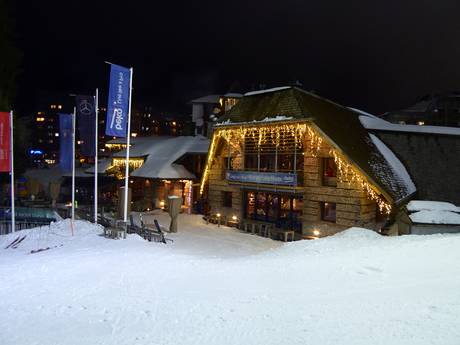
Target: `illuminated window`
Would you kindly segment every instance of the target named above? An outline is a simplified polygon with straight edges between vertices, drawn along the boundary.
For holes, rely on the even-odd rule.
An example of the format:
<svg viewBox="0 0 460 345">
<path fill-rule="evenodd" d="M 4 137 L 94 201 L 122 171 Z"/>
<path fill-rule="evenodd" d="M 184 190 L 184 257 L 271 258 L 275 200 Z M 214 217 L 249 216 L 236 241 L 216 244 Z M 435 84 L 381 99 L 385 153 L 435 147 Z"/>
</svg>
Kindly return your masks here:
<svg viewBox="0 0 460 345">
<path fill-rule="evenodd" d="M 320 203 L 321 211 L 321 219 L 325 221 L 332 222 L 336 223 L 336 204 L 334 203 L 322 202 Z"/>
<path fill-rule="evenodd" d="M 337 186 L 337 167 L 333 158 L 322 158 L 322 185 L 325 186 L 330 186 L 334 187 Z"/>
</svg>

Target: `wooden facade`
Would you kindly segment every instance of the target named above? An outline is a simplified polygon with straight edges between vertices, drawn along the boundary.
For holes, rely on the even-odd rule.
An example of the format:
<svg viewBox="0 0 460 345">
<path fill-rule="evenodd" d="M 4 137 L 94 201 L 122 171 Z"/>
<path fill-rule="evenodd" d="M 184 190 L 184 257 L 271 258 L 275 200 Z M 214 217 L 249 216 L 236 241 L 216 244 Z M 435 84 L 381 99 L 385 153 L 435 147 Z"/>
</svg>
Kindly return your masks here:
<svg viewBox="0 0 460 345">
<path fill-rule="evenodd" d="M 334 159 L 331 153 L 331 146 L 323 139 L 315 154 L 306 148 L 313 146 L 306 135 L 300 149 L 295 151 L 294 161 L 303 160 L 301 168 L 297 167 L 298 182 L 296 186 L 288 186 L 247 183 L 230 181 L 226 180 L 226 171 L 234 169 L 229 164 L 229 154 L 231 159 L 233 153 L 227 142 L 223 140 L 219 145 L 212 163 L 209 168 L 207 195 L 209 205 L 213 214 L 219 213 L 227 217 L 237 217 L 241 220 L 247 218 L 245 194 L 249 191 L 265 193 L 272 195 L 289 195 L 302 201 L 301 209 L 293 211 L 301 224 L 296 237 L 314 237 L 330 235 L 347 228 L 355 226 L 377 229 L 381 226 L 384 219 L 381 215 L 375 202 L 370 199 L 360 185 L 356 183 L 350 183 L 350 178 L 343 176 L 336 178 L 334 185 L 325 185 L 323 163 L 326 158 Z M 335 219 L 325 220 L 321 210 L 324 205 L 335 205 Z M 237 170 L 245 171 L 247 168 L 244 163 L 247 157 L 242 157 L 243 164 Z M 228 200 L 231 195 L 231 202 Z"/>
</svg>

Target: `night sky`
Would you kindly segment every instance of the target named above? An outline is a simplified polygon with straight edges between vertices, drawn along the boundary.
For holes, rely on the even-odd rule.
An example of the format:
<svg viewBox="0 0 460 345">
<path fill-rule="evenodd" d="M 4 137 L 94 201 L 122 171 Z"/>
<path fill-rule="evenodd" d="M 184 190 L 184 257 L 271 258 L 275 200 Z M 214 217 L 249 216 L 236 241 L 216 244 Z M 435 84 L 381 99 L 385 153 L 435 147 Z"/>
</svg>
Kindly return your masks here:
<svg viewBox="0 0 460 345">
<path fill-rule="evenodd" d="M 109 68 L 103 60 L 134 67 L 134 102 L 146 102 L 165 110 L 183 110 L 187 100 L 209 93 L 223 93 L 231 88 L 236 91 L 248 91 L 258 85 L 277 86 L 299 80 L 305 88 L 345 105 L 357 107 L 377 114 L 411 105 L 420 96 L 435 91 L 460 89 L 460 4 L 459 0 L 353 1 L 333 0 L 327 1 L 290 0 L 264 1 L 121 1 L 44 1 L 10 1 L 15 22 L 16 44 L 25 53 L 16 104 L 24 109 L 33 109 L 38 92 L 42 90 L 61 92 L 89 93 L 96 87 L 107 89 Z"/>
</svg>

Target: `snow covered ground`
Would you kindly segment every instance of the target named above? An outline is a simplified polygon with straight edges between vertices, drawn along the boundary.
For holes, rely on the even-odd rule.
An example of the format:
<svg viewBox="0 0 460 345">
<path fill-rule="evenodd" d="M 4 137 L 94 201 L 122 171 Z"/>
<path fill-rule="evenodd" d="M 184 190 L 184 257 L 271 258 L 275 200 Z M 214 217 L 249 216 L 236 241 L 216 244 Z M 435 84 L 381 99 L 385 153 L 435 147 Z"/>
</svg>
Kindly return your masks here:
<svg viewBox="0 0 460 345">
<path fill-rule="evenodd" d="M 125 240 L 109 240 L 100 236 L 100 228 L 85 222 L 76 222 L 75 235 L 71 237 L 68 221 L 60 222 L 47 229 L 22 231 L 29 236 L 15 249 L 3 249 L 17 235 L 0 236 L 0 345 L 39 344 L 47 345 L 86 344 L 373 344 L 460 344 L 460 234 L 422 236 L 382 237 L 373 232 L 361 229 L 352 229 L 335 236 L 314 241 L 302 241 L 286 244 L 239 232 L 234 229 L 205 225 L 198 216 L 181 215 L 179 219 L 179 233 L 168 235 L 175 243 L 167 245 L 147 242 L 132 234 Z M 148 223 L 155 217 L 167 227 L 169 217 L 163 214 L 145 216 Z M 31 255 L 30 250 L 47 247 L 52 249 Z"/>
</svg>

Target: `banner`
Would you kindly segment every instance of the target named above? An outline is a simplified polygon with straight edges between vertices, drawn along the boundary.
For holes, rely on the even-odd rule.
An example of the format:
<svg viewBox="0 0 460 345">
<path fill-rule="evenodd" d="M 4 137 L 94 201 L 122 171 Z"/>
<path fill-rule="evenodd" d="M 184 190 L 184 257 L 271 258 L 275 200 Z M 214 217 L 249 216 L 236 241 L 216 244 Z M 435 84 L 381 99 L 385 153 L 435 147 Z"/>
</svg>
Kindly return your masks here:
<svg viewBox="0 0 460 345">
<path fill-rule="evenodd" d="M 72 114 L 59 114 L 60 142 L 60 167 L 63 172 L 68 172 L 72 171 L 72 161 L 73 147 L 72 136 L 73 132 L 72 123 Z"/>
<path fill-rule="evenodd" d="M 88 157 L 95 156 L 95 101 L 93 96 L 83 95 L 77 95 L 75 98 L 76 103 L 77 119 L 77 124 L 79 133 L 79 137 L 82 142 L 80 145 L 80 153 L 83 155 Z"/>
<path fill-rule="evenodd" d="M 107 108 L 106 131 L 106 135 L 118 137 L 126 137 L 127 133 L 127 124 L 129 103 L 130 73 L 130 69 L 118 65 L 112 64 L 111 67 L 108 104 Z"/>
<path fill-rule="evenodd" d="M 262 172 L 242 171 L 226 171 L 226 180 L 233 182 L 243 182 L 250 183 L 267 184 L 276 185 L 297 186 L 297 174 L 291 173 Z"/>
<path fill-rule="evenodd" d="M 0 172 L 11 172 L 10 149 L 11 151 L 10 142 L 10 113 L 6 112 L 0 112 Z"/>
</svg>

